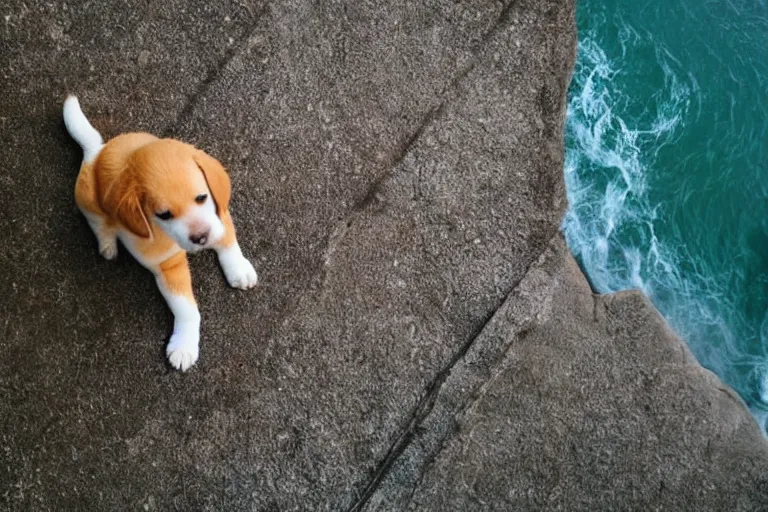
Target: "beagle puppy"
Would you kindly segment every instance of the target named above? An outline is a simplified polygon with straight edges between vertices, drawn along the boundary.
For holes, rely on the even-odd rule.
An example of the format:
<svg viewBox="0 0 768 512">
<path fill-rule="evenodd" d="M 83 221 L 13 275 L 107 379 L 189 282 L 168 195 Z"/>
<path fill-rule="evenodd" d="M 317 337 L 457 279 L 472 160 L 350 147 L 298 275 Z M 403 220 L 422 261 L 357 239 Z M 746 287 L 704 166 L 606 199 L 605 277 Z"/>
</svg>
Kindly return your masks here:
<svg viewBox="0 0 768 512">
<path fill-rule="evenodd" d="M 199 355 L 199 338 L 200 316 L 193 293 L 186 253 L 211 248 L 217 252 L 219 262 L 230 286 L 246 290 L 256 285 L 257 275 L 251 263 L 244 257 L 238 244 L 228 208 L 231 190 L 228 174 L 217 160 L 191 145 L 172 139 L 161 139 L 146 133 L 129 133 L 117 136 L 106 143 L 84 115 L 76 97 L 70 95 L 64 103 L 63 116 L 68 132 L 83 149 L 83 159 L 75 188 L 75 201 L 97 238 L 99 251 L 108 261 L 117 257 L 118 239 L 134 258 L 155 275 L 158 287 L 174 316 L 174 328 L 166 349 L 167 359 L 174 368 L 185 371 L 195 364 Z"/>
</svg>

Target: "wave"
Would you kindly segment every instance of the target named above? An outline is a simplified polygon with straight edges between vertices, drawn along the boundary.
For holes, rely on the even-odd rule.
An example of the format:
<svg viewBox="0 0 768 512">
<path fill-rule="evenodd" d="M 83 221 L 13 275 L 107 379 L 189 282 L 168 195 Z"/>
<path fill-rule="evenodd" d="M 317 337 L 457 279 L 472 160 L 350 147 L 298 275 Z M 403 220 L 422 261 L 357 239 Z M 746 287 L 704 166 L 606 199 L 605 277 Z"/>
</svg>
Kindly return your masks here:
<svg viewBox="0 0 768 512">
<path fill-rule="evenodd" d="M 686 123 L 695 123 L 701 114 L 703 99 L 698 83 L 665 47 L 627 26 L 621 26 L 618 33 L 621 53 L 618 63 L 625 63 L 640 44 L 655 57 L 654 65 L 660 86 L 645 99 L 625 90 L 626 72 L 610 59 L 599 43 L 596 32 L 582 31 L 569 99 L 566 126 L 566 147 L 565 178 L 569 207 L 562 226 L 569 246 L 597 292 L 609 293 L 627 289 L 640 289 L 649 297 L 669 323 L 689 345 L 701 364 L 712 370 L 742 395 L 765 430 L 768 419 L 768 370 L 765 354 L 753 354 L 744 348 L 745 318 L 740 303 L 726 283 L 744 278 L 733 265 L 715 266 L 706 255 L 696 254 L 683 244 L 682 237 L 669 236 L 678 228 L 670 228 L 669 208 L 684 208 L 693 189 L 681 186 L 673 206 L 654 201 L 648 177 L 661 168 L 660 153 L 666 146 L 675 144 L 685 132 Z M 764 348 L 768 339 L 768 318 L 767 314 L 759 336 Z"/>
</svg>

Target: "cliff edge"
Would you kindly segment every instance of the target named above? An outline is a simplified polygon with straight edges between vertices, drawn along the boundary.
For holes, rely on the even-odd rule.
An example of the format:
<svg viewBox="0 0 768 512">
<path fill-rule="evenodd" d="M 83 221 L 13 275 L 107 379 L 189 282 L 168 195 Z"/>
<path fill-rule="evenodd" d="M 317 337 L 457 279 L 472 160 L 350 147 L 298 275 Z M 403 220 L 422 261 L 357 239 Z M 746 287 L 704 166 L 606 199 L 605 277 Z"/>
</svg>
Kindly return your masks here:
<svg viewBox="0 0 768 512">
<path fill-rule="evenodd" d="M 572 0 L 336 2 L 190 1 L 62 4 L 28 0 L 7 5 L 1 50 L 0 137 L 6 150 L 1 182 L 0 225 L 8 240 L 0 250 L 0 508 L 14 510 L 273 510 L 711 509 L 754 510 L 768 508 L 768 445 L 740 399 L 695 361 L 645 298 L 634 292 L 596 298 L 564 245 L 558 228 L 566 205 L 562 174 L 565 97 L 577 45 Z M 62 99 L 75 92 L 91 121 L 107 138 L 126 131 L 149 131 L 194 142 L 226 163 L 233 181 L 232 211 L 243 251 L 255 262 L 262 283 L 249 293 L 229 290 L 212 254 L 195 255 L 190 263 L 202 317 L 201 361 L 185 375 L 166 368 L 162 352 L 172 321 L 151 276 L 122 251 L 116 263 L 101 260 L 88 226 L 75 209 L 71 195 L 81 155 L 60 122 Z"/>
</svg>

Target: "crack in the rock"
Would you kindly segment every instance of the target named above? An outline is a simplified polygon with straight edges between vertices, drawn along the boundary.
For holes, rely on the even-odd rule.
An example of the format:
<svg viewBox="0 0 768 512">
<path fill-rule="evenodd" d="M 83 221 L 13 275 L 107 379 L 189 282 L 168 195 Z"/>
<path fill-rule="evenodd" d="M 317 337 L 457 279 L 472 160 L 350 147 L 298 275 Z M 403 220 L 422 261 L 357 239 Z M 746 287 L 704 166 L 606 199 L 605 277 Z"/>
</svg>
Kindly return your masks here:
<svg viewBox="0 0 768 512">
<path fill-rule="evenodd" d="M 177 128 L 181 125 L 188 119 L 199 100 L 207 91 L 211 85 L 218 77 L 227 65 L 238 52 L 239 48 L 229 48 L 216 65 L 210 69 L 205 78 L 200 82 L 195 90 L 187 99 L 179 114 L 170 126 L 163 131 L 161 136 L 164 138 L 169 137 L 174 135 Z"/>
<path fill-rule="evenodd" d="M 475 342 L 483 333 L 520 285 L 550 246 L 548 243 L 541 253 L 532 258 L 519 279 L 515 281 L 499 301 L 482 320 L 479 326 L 474 329 L 466 341 L 442 370 L 435 377 L 428 387 L 424 395 L 419 401 L 411 414 L 408 424 L 393 442 L 384 458 L 375 471 L 371 479 L 356 502 L 349 508 L 348 512 L 360 511 L 369 500 L 396 461 L 408 447 L 420 429 L 421 425 L 431 413 L 438 399 L 444 384 L 457 364 L 464 358 Z M 467 410 L 477 398 L 463 405 L 457 413 Z M 552 235 L 547 239 L 551 240 L 558 235 L 559 229 L 554 226 Z M 508 351 L 509 347 L 495 361 L 496 365 Z M 436 457 L 437 453 L 431 458 Z"/>
<path fill-rule="evenodd" d="M 362 210 L 374 202 L 377 197 L 380 188 L 383 182 L 387 180 L 410 152 L 412 147 L 430 125 L 442 115 L 446 102 L 444 99 L 437 106 L 430 109 L 422 119 L 416 130 L 403 142 L 390 160 L 390 164 L 386 166 L 389 170 L 374 180 L 368 188 L 363 196 L 351 209 L 352 214 Z M 447 88 L 448 91 L 453 88 Z"/>
<path fill-rule="evenodd" d="M 472 61 L 457 73 L 455 77 L 438 93 L 437 97 L 442 99 L 438 104 L 430 109 L 422 118 L 415 130 L 402 142 L 383 167 L 387 170 L 375 179 L 368 187 L 362 197 L 354 203 L 344 216 L 340 218 L 337 224 L 325 238 L 323 257 L 312 271 L 311 281 L 324 283 L 321 287 L 325 288 L 326 275 L 329 256 L 334 250 L 333 246 L 343 236 L 343 232 L 350 227 L 355 216 L 378 200 L 381 185 L 394 174 L 399 165 L 410 152 L 415 143 L 419 140 L 429 126 L 442 116 L 451 93 L 457 89 L 458 85 L 475 67 L 475 61 Z M 488 39 L 490 33 L 494 32 L 502 19 L 504 19 L 514 0 L 503 10 L 501 15 L 490 31 L 481 41 L 480 46 Z M 288 318 L 290 311 L 282 315 L 282 319 Z"/>
<path fill-rule="evenodd" d="M 412 147 L 421 137 L 428 127 L 441 117 L 450 98 L 457 90 L 459 85 L 472 71 L 477 63 L 476 56 L 491 37 L 496 33 L 500 26 L 504 25 L 508 20 L 509 13 L 514 5 L 516 0 L 511 0 L 505 6 L 500 13 L 495 23 L 481 39 L 472 51 L 473 59 L 459 71 L 454 77 L 436 96 L 443 99 L 425 115 L 416 130 L 400 146 L 389 160 L 387 167 L 388 171 L 379 176 L 369 187 L 364 195 L 353 207 L 350 211 L 355 212 L 362 210 L 372 203 L 377 196 L 381 184 L 395 172 L 398 166 L 410 152 Z"/>
<path fill-rule="evenodd" d="M 246 48 L 250 39 L 258 28 L 258 21 L 267 9 L 266 4 L 253 15 L 253 25 L 245 31 L 244 35 L 239 38 L 224 54 L 214 66 L 209 69 L 204 79 L 199 83 L 194 92 L 188 96 L 181 110 L 172 123 L 162 132 L 161 137 L 165 138 L 175 135 L 178 128 L 189 118 L 200 99 L 209 89 L 236 55 L 241 54 Z M 249 8 L 249 14 L 252 14 Z"/>
<path fill-rule="evenodd" d="M 404 503 L 411 503 L 416 492 L 422 484 L 426 475 L 444 449 L 452 434 L 456 432 L 460 417 L 473 407 L 484 394 L 484 390 L 501 374 L 498 368 L 507 357 L 515 345 L 514 341 L 528 335 L 529 330 L 523 326 L 519 331 L 515 333 L 514 337 L 494 360 L 489 364 L 487 368 L 498 369 L 496 373 L 491 373 L 490 377 L 473 390 L 470 395 L 452 414 L 454 421 L 452 428 L 440 441 L 439 446 L 434 452 L 426 455 L 420 469 L 418 478 L 413 484 Z M 536 259 L 529 266 L 518 283 L 509 292 L 493 312 L 487 322 L 481 327 L 479 332 L 470 344 L 470 348 L 478 337 L 482 336 L 487 325 L 491 323 L 504 307 L 511 296 L 522 282 L 529 274 L 531 270 L 536 264 Z M 440 389 L 438 389 L 435 403 L 439 397 Z"/>
<path fill-rule="evenodd" d="M 509 290 L 502 299 L 483 320 L 480 326 L 475 329 L 449 362 L 434 378 L 410 415 L 410 420 L 391 445 L 383 459 L 377 466 L 371 478 L 358 499 L 348 508 L 348 512 L 356 512 L 362 510 L 389 472 L 392 466 L 412 442 L 420 426 L 433 410 L 441 389 L 453 369 L 464 357 L 485 328 L 528 273 L 541 255 L 537 255 L 529 264 L 522 276 Z M 412 146 L 419 138 L 430 124 L 442 114 L 447 100 L 443 100 L 438 107 L 432 109 L 425 117 L 417 130 L 406 142 L 393 160 L 393 164 L 389 171 L 373 183 L 361 201 L 353 208 L 353 212 L 363 209 L 375 199 L 380 186 L 396 168 L 398 163 L 406 157 Z M 509 14 L 516 2 L 511 0 L 505 6 L 494 24 L 481 40 L 475 55 L 500 28 L 508 22 Z M 455 91 L 460 83 L 476 66 L 476 58 L 462 70 L 440 94 L 444 95 L 449 91 Z"/>
<path fill-rule="evenodd" d="M 481 325 L 473 331 L 469 338 L 449 362 L 436 376 L 431 383 L 411 414 L 411 418 L 407 425 L 390 447 L 382 462 L 378 466 L 371 479 L 360 497 L 347 511 L 351 512 L 360 511 L 370 498 L 388 473 L 393 464 L 411 443 L 420 425 L 429 415 L 433 409 L 442 386 L 450 374 L 455 365 L 465 356 L 475 340 L 482 332 L 485 326 L 492 320 L 500 305 L 484 318 Z"/>
</svg>

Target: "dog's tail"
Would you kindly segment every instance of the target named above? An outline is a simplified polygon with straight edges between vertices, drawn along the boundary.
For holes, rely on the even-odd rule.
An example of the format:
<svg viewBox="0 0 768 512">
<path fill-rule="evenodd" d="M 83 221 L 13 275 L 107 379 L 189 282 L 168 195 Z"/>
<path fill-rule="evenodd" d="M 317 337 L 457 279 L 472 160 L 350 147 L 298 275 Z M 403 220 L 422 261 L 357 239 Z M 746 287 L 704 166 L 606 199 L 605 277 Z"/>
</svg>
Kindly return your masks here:
<svg viewBox="0 0 768 512">
<path fill-rule="evenodd" d="M 78 100 L 75 96 L 71 95 L 64 101 L 63 112 L 64 123 L 71 137 L 83 148 L 83 158 L 84 162 L 90 162 L 97 156 L 103 145 L 103 140 L 100 134 L 90 123 L 82 111 Z"/>
</svg>

